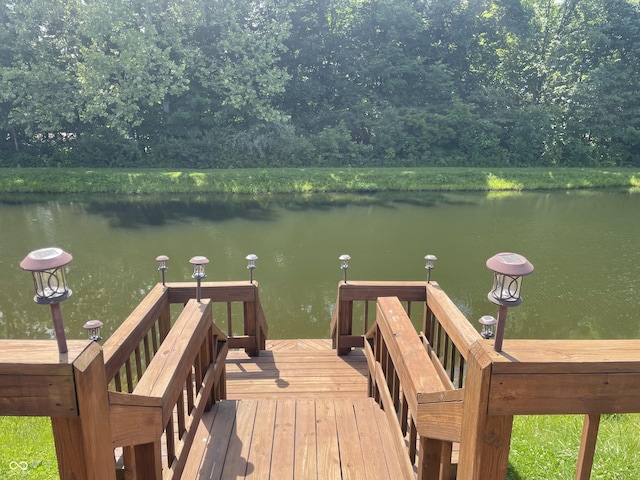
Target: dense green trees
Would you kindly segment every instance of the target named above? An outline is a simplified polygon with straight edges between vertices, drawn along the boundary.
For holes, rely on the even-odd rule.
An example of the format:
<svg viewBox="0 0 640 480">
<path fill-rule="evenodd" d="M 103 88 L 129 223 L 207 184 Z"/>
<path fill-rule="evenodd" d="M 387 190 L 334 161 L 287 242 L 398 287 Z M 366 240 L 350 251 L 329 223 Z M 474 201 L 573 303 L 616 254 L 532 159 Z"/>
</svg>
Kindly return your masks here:
<svg viewBox="0 0 640 480">
<path fill-rule="evenodd" d="M 6 0 L 0 8 L 0 165 L 234 167 L 250 166 L 575 165 L 640 165 L 640 0 L 240 0 L 229 2 L 214 0 Z"/>
</svg>

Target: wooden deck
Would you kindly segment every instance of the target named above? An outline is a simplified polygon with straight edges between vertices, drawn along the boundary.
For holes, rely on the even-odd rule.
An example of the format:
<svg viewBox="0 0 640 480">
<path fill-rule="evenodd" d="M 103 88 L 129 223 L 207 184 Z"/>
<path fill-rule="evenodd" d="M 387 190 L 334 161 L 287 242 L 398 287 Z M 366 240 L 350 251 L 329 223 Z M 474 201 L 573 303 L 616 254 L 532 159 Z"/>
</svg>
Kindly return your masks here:
<svg viewBox="0 0 640 480">
<path fill-rule="evenodd" d="M 391 441 L 391 435 L 385 415 L 371 397 L 351 400 L 341 399 L 223 400 L 205 415 L 196 436 L 196 442 L 190 454 L 183 478 L 194 479 L 271 479 L 275 480 L 296 479 L 310 480 L 315 479 L 337 480 L 342 479 L 382 479 L 399 480 L 407 477 L 404 473 L 410 465 L 401 466 L 400 461 L 409 459 L 397 455 Z"/>
<path fill-rule="evenodd" d="M 507 474 L 513 418 L 518 415 L 584 414 L 575 479 L 586 480 L 591 476 L 601 415 L 637 413 L 640 403 L 640 340 L 510 340 L 502 352 L 495 352 L 493 342 L 483 339 L 441 288 L 435 282 L 341 282 L 330 328 L 332 340 L 267 341 L 268 327 L 259 300 L 257 282 L 207 282 L 200 302 L 195 300 L 196 284 L 157 284 L 103 346 L 93 341 L 70 340 L 68 352 L 61 356 L 55 341 L 0 340 L 0 384 L 2 415 L 50 416 L 61 479 L 140 479 L 159 480 L 240 478 L 289 479 L 467 479 L 500 480 Z M 245 326 L 241 335 L 227 335 L 213 322 L 212 303 L 226 304 L 230 327 L 234 311 Z M 363 302 L 366 322 L 369 301 L 377 303 L 371 327 L 364 336 L 353 333 L 353 302 Z M 422 335 L 418 336 L 409 313 L 411 302 L 424 305 Z M 175 304 L 183 307 L 173 324 L 171 307 Z M 462 444 L 458 466 L 457 443 Z M 382 407 L 366 396 L 369 391 Z M 114 447 L 119 461 L 114 468 Z"/>
<path fill-rule="evenodd" d="M 403 479 L 412 468 L 406 458 L 395 453 L 386 416 L 375 402 L 367 396 L 367 362 L 362 351 L 339 357 L 331 347 L 331 340 L 270 340 L 259 357 L 250 357 L 239 351 L 230 352 L 227 361 L 227 400 L 220 401 L 205 415 L 199 427 L 183 478 L 196 479 L 319 479 L 336 480 L 344 478 L 379 479 Z"/>
<path fill-rule="evenodd" d="M 360 398 L 367 397 L 367 363 L 363 351 L 357 350 L 345 356 L 338 356 L 331 346 L 331 339 L 313 340 L 299 339 L 301 340 L 272 340 L 266 342 L 266 350 L 261 352 L 260 357 L 249 357 L 242 351 L 230 351 L 227 358 L 227 399 L 254 399 L 311 398 L 315 399 L 328 398 Z"/>
</svg>

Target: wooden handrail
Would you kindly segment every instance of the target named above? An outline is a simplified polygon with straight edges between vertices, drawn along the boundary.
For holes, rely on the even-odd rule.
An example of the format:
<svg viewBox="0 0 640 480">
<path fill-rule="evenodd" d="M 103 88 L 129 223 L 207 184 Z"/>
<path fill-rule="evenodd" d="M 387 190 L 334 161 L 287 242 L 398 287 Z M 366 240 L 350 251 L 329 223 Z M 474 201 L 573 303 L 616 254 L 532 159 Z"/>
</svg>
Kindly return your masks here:
<svg viewBox="0 0 640 480">
<path fill-rule="evenodd" d="M 250 356 L 257 356 L 265 346 L 265 341 L 268 336 L 268 327 L 259 298 L 259 286 L 257 282 L 239 281 L 232 281 L 228 282 L 202 282 L 200 296 L 209 299 L 215 303 L 227 303 L 228 340 L 230 349 L 244 348 Z M 191 282 L 183 283 L 167 283 L 168 295 L 169 304 L 184 304 L 188 299 L 196 297 L 196 283 Z M 234 302 L 243 302 L 243 335 L 235 335 L 231 329 L 232 309 L 230 305 Z"/>
<path fill-rule="evenodd" d="M 452 443 L 460 440 L 463 390 L 454 390 L 447 378 L 443 379 L 400 302 L 396 297 L 377 298 L 375 324 L 366 335 L 365 352 L 368 361 L 371 390 L 370 394 L 383 405 L 383 409 L 397 425 L 401 448 L 405 445 L 404 435 L 409 432 L 408 452 L 410 460 L 414 462 L 416 450 L 419 452 L 418 466 L 419 478 L 447 478 L 450 472 Z"/>
<path fill-rule="evenodd" d="M 225 397 L 225 383 L 224 367 L 228 348 L 226 335 L 216 327 L 212 320 L 211 300 L 203 299 L 199 302 L 192 299 L 187 304 L 131 393 L 109 392 L 110 418 L 114 446 L 124 446 L 124 464 L 147 478 L 180 478 L 199 422 L 204 411 L 209 409 L 212 402 Z M 162 433 L 166 437 L 167 465 L 162 465 L 160 443 Z"/>
<path fill-rule="evenodd" d="M 482 338 L 476 329 L 472 326 L 468 320 L 451 300 L 441 287 L 435 282 L 426 283 L 427 316 L 430 312 L 447 334 L 447 335 L 465 359 L 468 357 L 469 350 L 473 344 Z M 429 329 L 426 325 L 423 329 L 426 334 Z"/>
<path fill-rule="evenodd" d="M 128 363 L 137 348 L 139 356 L 146 349 L 138 347 L 146 341 L 150 342 L 148 336 L 153 330 L 153 346 L 147 345 L 148 357 L 145 364 L 151 360 L 152 354 L 149 349 L 153 349 L 153 355 L 170 328 L 170 321 L 168 295 L 168 291 L 159 284 L 153 288 L 120 326 L 104 343 L 103 347 L 107 380 L 111 381 L 115 378 L 121 368 Z"/>
<path fill-rule="evenodd" d="M 132 393 L 147 366 L 152 360 L 171 327 L 171 304 L 185 304 L 191 299 L 196 297 L 196 283 L 192 282 L 180 283 L 176 282 L 156 285 L 104 344 L 104 352 L 107 378 L 113 391 Z M 229 348 L 244 348 L 252 356 L 258 355 L 265 346 L 265 341 L 268 337 L 268 327 L 258 294 L 258 283 L 240 282 L 203 282 L 201 289 L 201 298 L 207 298 L 216 303 L 227 303 L 230 312 L 232 302 L 241 302 L 243 307 L 243 318 L 244 334 L 235 336 L 229 331 L 228 338 Z"/>
<path fill-rule="evenodd" d="M 379 297 L 395 297 L 408 303 L 407 309 L 411 310 L 411 302 L 424 302 L 426 298 L 426 282 L 414 281 L 349 281 L 348 283 L 340 282 L 338 286 L 338 295 L 330 326 L 330 335 L 333 345 L 339 355 L 347 354 L 353 347 L 360 347 L 364 345 L 362 335 L 353 335 L 353 302 L 358 301 L 365 302 L 364 334 L 368 328 L 368 302 L 374 301 Z"/>
<path fill-rule="evenodd" d="M 182 467 L 191 437 L 190 425 L 210 402 L 226 397 L 225 376 L 225 359 L 228 348 L 245 348 L 250 355 L 257 355 L 265 346 L 268 328 L 258 294 L 258 283 L 240 282 L 204 282 L 201 287 L 201 305 L 208 305 L 208 320 L 201 316 L 196 323 L 195 317 L 201 314 L 195 310 L 196 283 L 191 282 L 156 285 L 116 332 L 105 343 L 107 379 L 110 386 L 109 396 L 114 445 L 124 446 L 124 463 L 155 472 L 156 478 L 163 469 L 176 476 Z M 226 336 L 212 321 L 212 303 L 226 303 L 228 328 L 231 332 L 231 305 L 239 302 L 242 308 L 244 335 Z M 159 457 L 159 435 L 166 437 L 169 463 L 161 467 Z M 182 304 L 186 307 L 171 327 L 171 304 Z M 200 346 L 199 360 L 191 359 L 196 344 Z M 213 355 L 209 362 L 204 361 L 212 351 Z M 185 391 L 186 397 L 182 397 L 184 384 L 188 387 Z M 149 426 L 142 429 L 140 421 Z M 173 420 L 177 413 L 177 425 Z M 213 395 L 207 392 L 213 388 Z"/>
<path fill-rule="evenodd" d="M 513 417 L 517 415 L 558 414 L 585 414 L 585 419 L 576 474 L 576 479 L 588 479 L 591 471 L 600 415 L 604 413 L 640 413 L 640 340 L 611 340 L 607 341 L 573 340 L 506 340 L 501 352 L 494 352 L 491 340 L 479 340 L 469 350 L 469 360 L 465 392 L 459 470 L 459 478 L 481 478 L 489 480 L 503 479 L 506 473 Z"/>
</svg>

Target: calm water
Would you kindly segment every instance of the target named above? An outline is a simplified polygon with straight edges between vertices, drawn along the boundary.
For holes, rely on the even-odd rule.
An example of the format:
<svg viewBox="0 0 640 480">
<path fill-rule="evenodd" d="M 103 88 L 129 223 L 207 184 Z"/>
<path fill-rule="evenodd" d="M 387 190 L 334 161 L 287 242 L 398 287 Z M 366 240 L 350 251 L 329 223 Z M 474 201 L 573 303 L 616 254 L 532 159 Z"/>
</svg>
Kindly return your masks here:
<svg viewBox="0 0 640 480">
<path fill-rule="evenodd" d="M 341 273 L 337 256 L 345 252 L 353 256 L 348 278 L 362 280 L 424 280 L 424 257 L 428 252 L 439 256 L 432 278 L 438 281 L 474 325 L 482 314 L 497 314 L 497 309 L 485 297 L 491 285 L 491 272 L 486 269 L 485 260 L 500 251 L 513 251 L 526 256 L 536 268 L 523 282 L 523 305 L 510 310 L 506 338 L 640 338 L 640 192 L 587 191 L 583 192 L 526 193 L 505 195 L 416 193 L 403 195 L 221 198 L 154 197 L 134 198 L 93 197 L 0 197 L 0 338 L 50 338 L 51 324 L 48 307 L 34 305 L 31 275 L 18 267 L 29 250 L 56 245 L 73 254 L 67 277 L 74 294 L 61 305 L 68 338 L 86 338 L 81 324 L 94 317 L 105 322 L 104 336 L 111 334 L 159 278 L 155 258 L 160 253 L 170 256 L 168 280 L 191 280 L 188 260 L 195 255 L 208 256 L 207 280 L 247 280 L 246 254 L 258 254 L 256 277 L 272 338 L 326 337 Z"/>
</svg>

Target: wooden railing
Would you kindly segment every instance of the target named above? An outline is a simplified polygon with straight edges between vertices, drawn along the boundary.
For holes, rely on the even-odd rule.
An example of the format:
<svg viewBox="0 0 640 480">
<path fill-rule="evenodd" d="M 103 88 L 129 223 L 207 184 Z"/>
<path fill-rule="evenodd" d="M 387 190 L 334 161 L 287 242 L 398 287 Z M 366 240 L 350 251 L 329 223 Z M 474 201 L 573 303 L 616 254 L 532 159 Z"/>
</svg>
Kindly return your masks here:
<svg viewBox="0 0 640 480">
<path fill-rule="evenodd" d="M 473 479 L 502 480 L 506 477 L 513 419 L 514 415 L 549 414 L 585 414 L 575 478 L 579 480 L 587 480 L 591 475 L 600 418 L 605 413 L 640 413 L 640 359 L 637 354 L 640 349 L 640 341 L 505 340 L 501 354 L 493 351 L 493 340 L 483 340 L 438 284 L 432 282 L 426 286 L 427 302 L 423 326 L 426 347 L 436 368 L 441 365 L 440 375 L 447 377 L 457 389 L 464 386 L 464 410 L 461 434 L 458 479 Z"/>
<path fill-rule="evenodd" d="M 462 419 L 464 390 L 455 388 L 447 376 L 443 374 L 442 369 L 436 358 L 430 356 L 399 300 L 395 297 L 381 297 L 377 299 L 376 322 L 366 335 L 365 350 L 369 367 L 370 394 L 381 404 L 391 422 L 396 423 L 397 429 L 396 445 L 399 452 L 405 449 L 412 464 L 418 451 L 418 479 L 433 479 L 449 480 L 451 472 L 453 442 L 460 442 Z"/>
<path fill-rule="evenodd" d="M 105 373 L 102 350 L 96 342 L 67 340 L 68 352 L 59 354 L 56 341 L 20 340 L 0 340 L 0 415 L 35 416 L 50 416 L 57 456 L 60 479 L 115 480 L 115 470 Z"/>
<path fill-rule="evenodd" d="M 441 367 L 440 372 L 457 388 L 464 387 L 467 360 L 471 347 L 482 338 L 438 284 L 432 282 L 425 285 L 426 289 L 426 307 L 424 312 L 423 329 L 423 341 L 432 360 Z"/>
<path fill-rule="evenodd" d="M 110 390 L 121 392 L 132 393 L 139 380 L 157 352 L 159 347 L 171 328 L 171 313 L 168 298 L 168 290 L 158 283 L 147 295 L 128 317 L 103 345 L 106 375 L 110 386 Z"/>
<path fill-rule="evenodd" d="M 459 460 L 456 475 L 459 480 L 503 480 L 506 476 L 514 415 L 581 414 L 585 416 L 575 475 L 576 480 L 587 480 L 591 476 L 601 414 L 640 413 L 640 340 L 604 341 L 542 340 L 505 340 L 501 353 L 493 351 L 493 340 L 483 339 L 438 285 L 423 283 L 426 303 L 422 336 L 415 331 L 401 304 L 395 299 L 379 298 L 375 325 L 367 333 L 364 345 L 370 368 L 371 394 L 380 401 L 384 409 L 398 425 L 398 449 L 406 445 L 411 459 L 418 450 L 418 478 L 446 478 L 451 474 L 449 442 L 460 442 Z M 343 344 L 337 334 L 333 342 L 347 350 L 357 344 L 344 317 L 334 314 L 332 332 L 338 333 L 341 320 L 346 339 Z M 400 288 L 395 281 L 389 288 Z M 402 298 L 413 297 L 405 292 Z"/>
<path fill-rule="evenodd" d="M 349 281 L 348 283 L 340 282 L 338 286 L 338 295 L 330 326 L 330 336 L 339 356 L 349 352 L 354 347 L 364 347 L 363 336 L 368 330 L 370 323 L 369 306 L 370 302 L 375 302 L 378 297 L 396 297 L 401 301 L 406 303 L 406 310 L 411 317 L 412 313 L 412 305 L 418 301 L 421 308 L 425 301 L 425 288 L 426 282 L 415 282 Z M 362 334 L 358 335 L 353 333 L 354 315 L 354 302 L 363 302 Z"/>
<path fill-rule="evenodd" d="M 609 341 L 533 340 L 513 340 L 505 339 L 501 354 L 494 351 L 491 341 L 480 341 L 473 345 L 469 353 L 458 477 L 462 479 L 482 478 L 489 480 L 505 479 L 507 469 L 513 417 L 517 415 L 582 414 L 585 418 L 575 478 L 581 480 L 590 479 L 600 416 L 611 413 L 640 413 L 640 340 Z"/>
<path fill-rule="evenodd" d="M 199 302 L 193 299 L 188 301 L 184 309 L 168 333 L 131 393 L 109 391 L 110 419 L 114 447 L 123 447 L 124 477 L 138 478 L 143 474 L 144 478 L 165 479 L 180 478 L 202 414 L 209 409 L 213 402 L 225 397 L 225 364 L 228 348 L 226 335 L 218 329 L 212 321 L 211 300 L 203 299 Z M 167 459 L 163 462 L 163 440 Z"/>
<path fill-rule="evenodd" d="M 201 285 L 201 303 L 192 299 L 196 296 L 196 283 L 168 283 L 164 286 L 156 285 L 104 345 L 106 378 L 108 383 L 114 447 L 124 447 L 118 464 L 125 478 L 136 478 L 145 471 L 145 478 L 179 478 L 202 413 L 214 402 L 226 396 L 225 358 L 229 348 L 244 348 L 249 355 L 258 355 L 263 348 L 267 334 L 267 325 L 259 299 L 257 282 L 208 282 Z M 230 337 L 218 327 L 219 323 L 226 324 L 229 333 L 233 334 L 234 304 L 241 304 L 234 310 L 241 310 L 243 334 Z M 217 316 L 213 324 L 212 313 L 214 303 L 222 304 L 225 314 L 221 322 Z M 179 306 L 182 310 L 172 327 L 172 304 Z"/>
<path fill-rule="evenodd" d="M 171 304 L 184 305 L 191 299 L 196 297 L 196 283 L 167 283 L 166 286 L 156 285 L 104 344 L 105 365 L 107 378 L 113 391 L 131 393 L 171 328 Z M 236 349 L 245 349 L 249 355 L 258 355 L 263 350 L 268 333 L 268 328 L 259 298 L 257 282 L 208 282 L 202 284 L 201 298 L 224 305 L 226 311 L 223 319 L 216 316 L 216 325 L 226 325 L 229 348 Z M 234 303 L 241 309 L 243 335 L 234 335 L 233 331 Z"/>
<path fill-rule="evenodd" d="M 19 340 L 0 340 L 0 415 L 51 416 L 60 478 L 64 480 L 79 479 L 95 480 L 138 479 L 171 479 L 180 477 L 201 416 L 214 402 L 226 396 L 225 360 L 229 348 L 245 348 L 249 354 L 256 355 L 264 348 L 267 326 L 259 299 L 257 283 L 245 282 L 203 283 L 200 302 L 195 301 L 195 283 L 156 285 L 102 347 L 96 342 L 73 340 L 67 342 L 68 352 L 60 355 L 55 341 Z M 229 338 L 213 321 L 212 312 L 214 303 L 222 303 L 227 312 L 223 322 L 232 333 L 232 319 L 242 315 L 242 333 Z M 119 452 L 122 463 L 116 464 L 114 449 Z M 179 314 L 173 314 L 172 304 L 179 304 Z M 233 310 L 242 310 L 235 316 Z"/>
<path fill-rule="evenodd" d="M 245 349 L 249 356 L 258 356 L 261 350 L 265 349 L 265 341 L 268 337 L 268 327 L 260 301 L 258 283 L 243 282 L 203 282 L 201 286 L 201 298 L 210 298 L 212 302 L 226 304 L 226 314 L 224 318 L 217 317 L 216 323 L 222 327 L 226 324 L 227 335 L 230 349 Z M 196 283 L 167 283 L 169 304 L 184 304 L 188 299 L 196 297 Z M 242 334 L 235 333 L 234 318 L 242 316 Z M 242 310 L 241 315 L 234 315 L 234 305 L 238 305 L 238 309 Z"/>
</svg>

